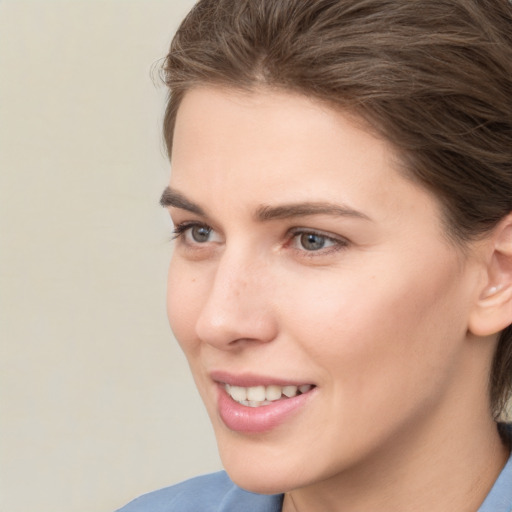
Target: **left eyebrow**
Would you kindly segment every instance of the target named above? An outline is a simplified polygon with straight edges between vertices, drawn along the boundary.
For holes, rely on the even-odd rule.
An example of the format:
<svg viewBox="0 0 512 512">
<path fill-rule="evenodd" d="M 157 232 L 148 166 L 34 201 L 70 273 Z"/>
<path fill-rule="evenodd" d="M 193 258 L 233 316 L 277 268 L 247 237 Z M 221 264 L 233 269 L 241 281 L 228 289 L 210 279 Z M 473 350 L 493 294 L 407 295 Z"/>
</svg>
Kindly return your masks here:
<svg viewBox="0 0 512 512">
<path fill-rule="evenodd" d="M 343 205 L 341 205 L 325 202 L 305 202 L 301 203 L 295 203 L 276 206 L 262 206 L 257 209 L 255 216 L 257 220 L 265 221 L 322 214 L 358 218 L 366 220 L 372 220 L 366 214 Z"/>
</svg>

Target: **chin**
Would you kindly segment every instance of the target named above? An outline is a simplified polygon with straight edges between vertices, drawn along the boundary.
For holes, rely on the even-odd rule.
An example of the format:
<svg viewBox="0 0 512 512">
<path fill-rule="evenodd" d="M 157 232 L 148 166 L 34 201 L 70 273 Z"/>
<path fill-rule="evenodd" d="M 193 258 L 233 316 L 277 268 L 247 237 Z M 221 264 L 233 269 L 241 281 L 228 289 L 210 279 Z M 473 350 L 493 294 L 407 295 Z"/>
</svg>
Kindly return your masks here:
<svg viewBox="0 0 512 512">
<path fill-rule="evenodd" d="M 281 494 L 304 486 L 310 483 L 302 465 L 290 455 L 289 451 L 285 453 L 278 449 L 273 449 L 260 440 L 255 438 L 252 443 L 230 443 L 226 449 L 219 442 L 219 451 L 224 468 L 233 482 L 244 490 L 260 494 Z"/>
<path fill-rule="evenodd" d="M 273 472 L 257 472 L 250 468 L 232 468 L 226 467 L 226 471 L 231 479 L 236 485 L 245 490 L 253 493 L 270 495 L 275 494 L 281 494 L 300 487 L 294 479 L 289 479 L 290 474 L 284 479 L 282 475 L 278 476 Z"/>
</svg>

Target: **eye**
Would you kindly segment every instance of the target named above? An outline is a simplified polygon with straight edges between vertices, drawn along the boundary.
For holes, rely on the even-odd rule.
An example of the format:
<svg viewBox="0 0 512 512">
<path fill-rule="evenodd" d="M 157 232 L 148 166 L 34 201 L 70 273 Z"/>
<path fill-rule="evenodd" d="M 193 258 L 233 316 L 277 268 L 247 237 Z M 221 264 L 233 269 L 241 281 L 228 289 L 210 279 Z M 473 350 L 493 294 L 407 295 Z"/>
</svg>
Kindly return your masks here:
<svg viewBox="0 0 512 512">
<path fill-rule="evenodd" d="M 329 241 L 326 236 L 314 233 L 304 233 L 297 236 L 299 245 L 303 248 L 308 251 L 317 251 L 324 248 L 328 243 Z"/>
<path fill-rule="evenodd" d="M 191 245 L 202 244 L 210 242 L 218 242 L 220 239 L 216 232 L 209 226 L 205 224 L 187 222 L 176 225 L 174 231 L 174 239 L 182 239 L 187 243 Z"/>
<path fill-rule="evenodd" d="M 204 226 L 198 225 L 200 226 L 193 226 L 189 228 L 189 233 L 193 240 L 198 243 L 203 243 L 208 241 L 211 232 L 211 228 Z"/>
<path fill-rule="evenodd" d="M 340 238 L 313 231 L 297 230 L 291 235 L 291 247 L 299 251 L 312 253 L 317 252 L 323 253 L 345 248 L 348 244 L 347 240 Z"/>
</svg>

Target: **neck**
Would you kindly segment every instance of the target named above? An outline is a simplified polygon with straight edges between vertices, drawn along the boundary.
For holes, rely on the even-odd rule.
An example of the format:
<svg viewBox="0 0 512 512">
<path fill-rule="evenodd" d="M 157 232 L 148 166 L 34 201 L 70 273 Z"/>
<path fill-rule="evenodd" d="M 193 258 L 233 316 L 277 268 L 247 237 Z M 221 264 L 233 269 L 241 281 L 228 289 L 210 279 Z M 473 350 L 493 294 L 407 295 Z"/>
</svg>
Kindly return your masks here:
<svg viewBox="0 0 512 512">
<path fill-rule="evenodd" d="M 385 453 L 373 454 L 370 460 L 361 462 L 357 468 L 352 468 L 320 483 L 292 491 L 285 496 L 283 512 L 356 512 L 377 510 L 381 512 L 439 512 L 449 510 L 465 512 L 475 512 L 482 503 L 507 460 L 509 452 L 501 440 L 494 422 L 490 418 L 475 428 L 475 423 L 458 423 L 458 427 L 439 435 L 430 423 L 424 425 L 420 432 L 410 436 L 397 436 Z"/>
</svg>

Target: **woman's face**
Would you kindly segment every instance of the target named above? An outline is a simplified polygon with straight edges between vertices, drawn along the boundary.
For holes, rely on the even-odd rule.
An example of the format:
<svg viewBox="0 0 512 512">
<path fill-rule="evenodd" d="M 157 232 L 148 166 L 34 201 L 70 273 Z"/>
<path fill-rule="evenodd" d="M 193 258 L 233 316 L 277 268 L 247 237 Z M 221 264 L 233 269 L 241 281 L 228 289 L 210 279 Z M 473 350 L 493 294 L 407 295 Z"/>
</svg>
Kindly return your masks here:
<svg viewBox="0 0 512 512">
<path fill-rule="evenodd" d="M 468 315 L 475 297 L 476 266 L 444 237 L 439 205 L 430 193 L 399 174 L 391 147 L 344 114 L 300 95 L 262 90 L 246 93 L 205 86 L 188 92 L 179 110 L 174 139 L 171 182 L 162 199 L 168 206 L 178 234 L 169 273 L 168 309 L 171 326 L 186 356 L 211 419 L 225 467 L 237 484 L 256 492 L 274 493 L 341 476 L 368 462 L 387 460 L 421 435 L 422 429 L 440 433 L 470 376 L 466 356 Z"/>
</svg>

